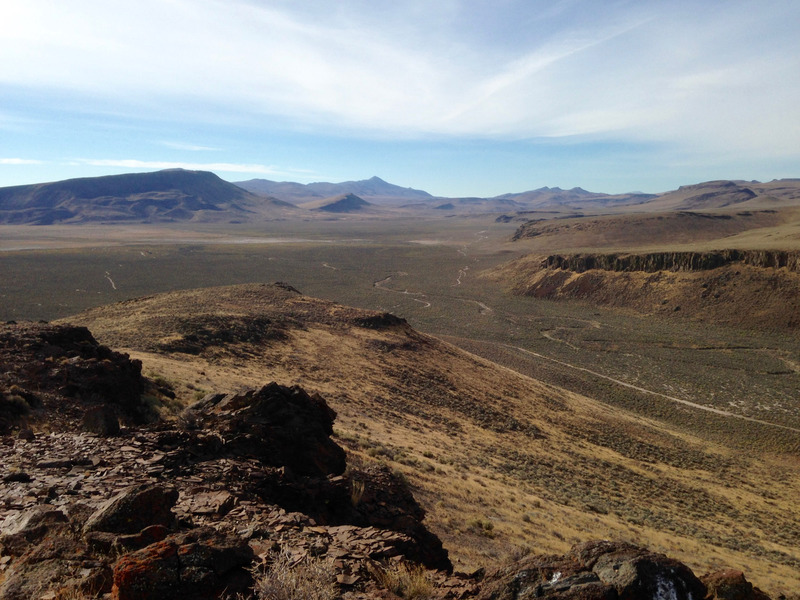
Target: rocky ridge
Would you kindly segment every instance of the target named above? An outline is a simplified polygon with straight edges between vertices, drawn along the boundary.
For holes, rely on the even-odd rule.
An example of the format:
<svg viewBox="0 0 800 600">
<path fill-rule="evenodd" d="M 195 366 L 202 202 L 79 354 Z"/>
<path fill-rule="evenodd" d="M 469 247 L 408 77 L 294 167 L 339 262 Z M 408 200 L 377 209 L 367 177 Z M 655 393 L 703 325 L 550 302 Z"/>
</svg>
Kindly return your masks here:
<svg viewBox="0 0 800 600">
<path fill-rule="evenodd" d="M 650 273 L 661 271 L 683 272 L 706 271 L 734 264 L 739 264 L 768 269 L 779 269 L 784 268 L 791 272 L 800 272 L 800 251 L 744 250 L 728 249 L 719 251 L 703 252 L 662 252 L 638 254 L 593 254 L 551 255 L 541 260 L 541 268 L 566 270 L 581 273 L 594 269 L 619 272 L 631 272 L 638 271 Z"/>
<path fill-rule="evenodd" d="M 739 573 L 719 573 L 699 579 L 678 562 L 630 545 L 598 542 L 578 546 L 565 556 L 531 556 L 489 574 L 453 575 L 445 548 L 422 524 L 424 514 L 403 480 L 386 467 L 347 468 L 345 453 L 330 439 L 335 413 L 321 397 L 275 383 L 237 394 L 210 394 L 185 410 L 175 422 L 157 420 L 145 424 L 127 414 L 126 388 L 145 389 L 134 362 L 95 343 L 86 329 L 42 324 L 4 325 L 3 382 L 4 398 L 15 385 L 19 396 L 47 374 L 42 399 L 21 421 L 9 422 L 0 443 L 3 484 L 0 488 L 0 595 L 1 599 L 107 597 L 121 600 L 157 598 L 220 598 L 227 594 L 248 594 L 254 580 L 282 555 L 296 568 L 316 558 L 331 564 L 338 595 L 349 598 L 393 597 L 380 574 L 405 564 L 425 566 L 431 597 L 480 598 L 720 598 L 764 599 Z M 95 405 L 112 407 L 125 426 L 100 434 L 88 431 L 80 412 L 96 408 L 85 404 L 86 394 Z M 92 395 L 89 381 L 105 382 L 104 375 L 122 372 L 132 378 L 119 380 L 119 396 L 106 390 Z M 86 384 L 70 396 L 77 382 Z M 70 371 L 65 364 L 85 367 Z"/>
<path fill-rule="evenodd" d="M 514 294 L 558 300 L 579 300 L 601 305 L 632 309 L 640 313 L 684 317 L 747 328 L 787 329 L 794 330 L 800 326 L 800 251 L 745 250 L 731 249 L 709 252 L 665 252 L 634 254 L 579 254 L 529 255 L 495 268 L 486 276 L 504 282 Z"/>
</svg>

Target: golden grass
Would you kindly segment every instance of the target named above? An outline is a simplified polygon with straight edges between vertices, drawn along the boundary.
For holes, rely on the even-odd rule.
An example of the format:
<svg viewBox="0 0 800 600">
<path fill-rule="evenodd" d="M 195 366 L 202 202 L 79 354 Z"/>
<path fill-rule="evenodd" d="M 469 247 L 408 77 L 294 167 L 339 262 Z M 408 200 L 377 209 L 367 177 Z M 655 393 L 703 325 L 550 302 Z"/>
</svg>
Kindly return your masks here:
<svg viewBox="0 0 800 600">
<path fill-rule="evenodd" d="M 425 600 L 431 597 L 434 591 L 434 586 L 426 570 L 420 565 L 401 564 L 382 568 L 378 573 L 378 580 L 383 588 L 406 600 Z"/>
<path fill-rule="evenodd" d="M 335 571 L 330 563 L 319 559 L 307 557 L 298 562 L 292 560 L 291 556 L 284 552 L 275 556 L 269 564 L 254 571 L 254 600 L 333 600 L 340 597 L 336 581 Z"/>
</svg>

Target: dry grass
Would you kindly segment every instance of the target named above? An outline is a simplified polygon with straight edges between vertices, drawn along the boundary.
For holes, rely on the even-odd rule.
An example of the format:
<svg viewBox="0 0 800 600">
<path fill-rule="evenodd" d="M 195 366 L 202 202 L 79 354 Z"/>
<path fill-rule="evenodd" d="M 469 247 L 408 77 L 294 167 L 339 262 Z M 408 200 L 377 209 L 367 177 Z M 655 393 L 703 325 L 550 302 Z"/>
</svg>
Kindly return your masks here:
<svg viewBox="0 0 800 600">
<path fill-rule="evenodd" d="M 336 580 L 335 571 L 329 562 L 309 557 L 295 562 L 288 553 L 280 553 L 275 556 L 268 566 L 257 569 L 254 573 L 255 584 L 253 600 L 333 600 L 340 597 Z"/>
<path fill-rule="evenodd" d="M 380 585 L 385 589 L 406 600 L 426 600 L 432 596 L 434 589 L 433 583 L 425 569 L 419 565 L 400 564 L 381 568 L 377 578 Z"/>
</svg>

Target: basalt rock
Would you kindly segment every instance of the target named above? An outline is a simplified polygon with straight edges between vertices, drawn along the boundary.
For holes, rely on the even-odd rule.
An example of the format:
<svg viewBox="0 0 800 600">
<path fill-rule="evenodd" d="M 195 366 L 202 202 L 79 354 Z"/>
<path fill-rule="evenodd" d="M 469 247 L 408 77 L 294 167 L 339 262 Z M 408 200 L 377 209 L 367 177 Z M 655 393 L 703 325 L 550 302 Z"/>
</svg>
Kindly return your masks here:
<svg viewBox="0 0 800 600">
<path fill-rule="evenodd" d="M 220 598 L 223 593 L 233 597 L 248 590 L 253 583 L 248 569 L 254 558 L 252 550 L 243 539 L 235 535 L 221 533 L 209 527 L 203 527 L 172 535 L 141 550 L 125 555 L 118 561 L 114 569 L 112 599 L 117 600 L 160 600 L 167 597 L 176 600 L 210 600 Z"/>
<path fill-rule="evenodd" d="M 279 505 L 288 510 L 306 514 L 316 522 L 327 526 L 354 525 L 360 527 L 372 527 L 402 533 L 410 541 L 402 547 L 403 555 L 432 569 L 451 571 L 452 565 L 440 539 L 426 528 L 422 523 L 425 513 L 414 498 L 404 481 L 386 467 L 377 466 L 361 471 L 355 471 L 348 477 L 313 478 L 296 476 L 284 470 L 274 470 L 267 474 L 257 489 L 259 494 L 266 502 Z"/>
<path fill-rule="evenodd" d="M 746 580 L 744 574 L 740 571 L 728 569 L 704 575 L 700 578 L 708 590 L 706 600 L 770 600 L 766 594 Z"/>
<path fill-rule="evenodd" d="M 608 271 L 627 272 L 639 271 L 651 273 L 662 271 L 704 271 L 719 268 L 730 264 L 737 263 L 764 268 L 784 268 L 794 272 L 800 272 L 800 251 L 744 250 L 729 249 L 725 250 L 704 252 L 667 252 L 636 254 L 593 254 L 551 255 L 541 260 L 541 268 L 565 270 L 580 273 L 595 269 Z"/>
<path fill-rule="evenodd" d="M 531 556 L 488 574 L 478 597 L 484 600 L 516 600 L 520 598 L 538 597 L 558 599 L 635 600 L 647 599 L 698 600 L 706 597 L 706 586 L 683 564 L 667 557 L 627 543 L 599 541 L 576 545 L 566 556 Z"/>
<path fill-rule="evenodd" d="M 135 534 L 147 527 L 153 525 L 170 526 L 174 520 L 174 516 L 171 511 L 178 498 L 178 492 L 174 488 L 158 485 L 142 484 L 130 488 L 113 497 L 103 505 L 89 518 L 84 527 L 84 532 L 99 531 L 126 534 Z"/>
<path fill-rule="evenodd" d="M 0 532 L 0 555 L 13 558 L 8 569 L 4 572 L 0 589 L 0 600 L 28 600 L 36 597 L 51 585 L 61 584 L 79 572 L 88 556 L 84 546 L 75 538 L 67 516 L 61 511 L 52 507 L 39 505 L 6 520 Z"/>
<path fill-rule="evenodd" d="M 51 425 L 60 428 L 76 426 L 86 410 L 97 406 L 110 405 L 115 407 L 123 417 L 132 422 L 145 422 L 149 417 L 148 408 L 140 400 L 145 385 L 141 373 L 141 363 L 99 344 L 85 327 L 39 323 L 9 323 L 0 325 L 0 361 L 5 365 L 0 377 L 0 404 L 4 407 L 3 414 L 34 419 L 47 419 Z M 16 425 L 18 420 L 0 417 L 0 432 Z"/>
<path fill-rule="evenodd" d="M 310 395 L 298 386 L 286 387 L 273 382 L 259 389 L 240 394 L 211 394 L 192 406 L 189 411 L 206 427 L 218 431 L 224 441 L 224 451 L 226 455 L 254 457 L 270 467 L 287 467 L 297 474 L 313 476 L 339 475 L 345 470 L 345 451 L 330 439 L 336 414 L 319 394 Z"/>
</svg>

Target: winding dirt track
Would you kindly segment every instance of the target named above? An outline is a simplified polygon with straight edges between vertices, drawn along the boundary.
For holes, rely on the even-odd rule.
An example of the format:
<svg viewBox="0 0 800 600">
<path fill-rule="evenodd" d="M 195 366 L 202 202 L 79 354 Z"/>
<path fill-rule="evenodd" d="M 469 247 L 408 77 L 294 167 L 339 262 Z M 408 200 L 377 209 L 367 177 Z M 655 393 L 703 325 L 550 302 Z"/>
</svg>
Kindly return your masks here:
<svg viewBox="0 0 800 600">
<path fill-rule="evenodd" d="M 800 429 L 774 423 L 707 406 L 640 387 L 592 370 L 569 363 L 513 345 L 496 342 L 483 342 L 488 344 L 492 344 L 506 348 L 519 351 L 537 358 L 553 362 L 568 368 L 590 374 L 595 377 L 601 378 L 621 386 L 643 393 L 655 396 L 696 409 L 712 413 L 726 417 L 738 419 L 793 432 L 800 433 Z"/>
<path fill-rule="evenodd" d="M 555 363 L 572 370 L 580 371 L 641 393 L 654 396 L 689 407 L 728 418 L 738 419 L 791 432 L 800 433 L 800 429 L 734 413 L 654 391 L 617 379 L 590 369 L 569 363 L 518 346 L 497 342 L 491 342 L 485 341 L 481 343 L 494 345 L 517 351 L 537 358 Z M 411 296 L 413 300 L 430 307 L 431 303 L 427 300 L 423 300 L 415 297 L 429 298 L 424 292 L 410 292 L 406 289 L 402 291 L 385 286 L 394 279 L 392 274 L 381 280 L 373 282 L 373 286 L 384 291 Z M 551 334 L 557 330 L 546 330 L 541 333 L 546 338 L 554 342 L 564 343 L 573 348 L 579 348 Z M 480 302 L 461 298 L 462 301 L 473 302 L 479 306 L 481 314 L 488 314 L 494 312 L 492 308 Z M 455 283 L 451 287 L 460 286 L 464 277 L 468 274 L 469 266 L 459 270 Z M 470 246 L 474 242 L 470 242 L 456 251 L 466 257 Z M 594 328 L 600 328 L 600 323 L 596 321 L 584 321 Z M 476 234 L 478 240 L 485 238 L 482 231 Z M 404 276 L 406 273 L 397 273 Z"/>
<path fill-rule="evenodd" d="M 406 289 L 401 291 L 386 287 L 386 284 L 393 280 L 393 276 L 390 275 L 381 280 L 373 282 L 373 287 L 385 291 L 402 295 L 411 296 L 413 301 L 423 304 L 425 309 L 431 307 L 431 302 L 413 296 L 421 296 L 422 298 L 426 298 L 427 294 L 420 292 L 411 292 Z"/>
</svg>

